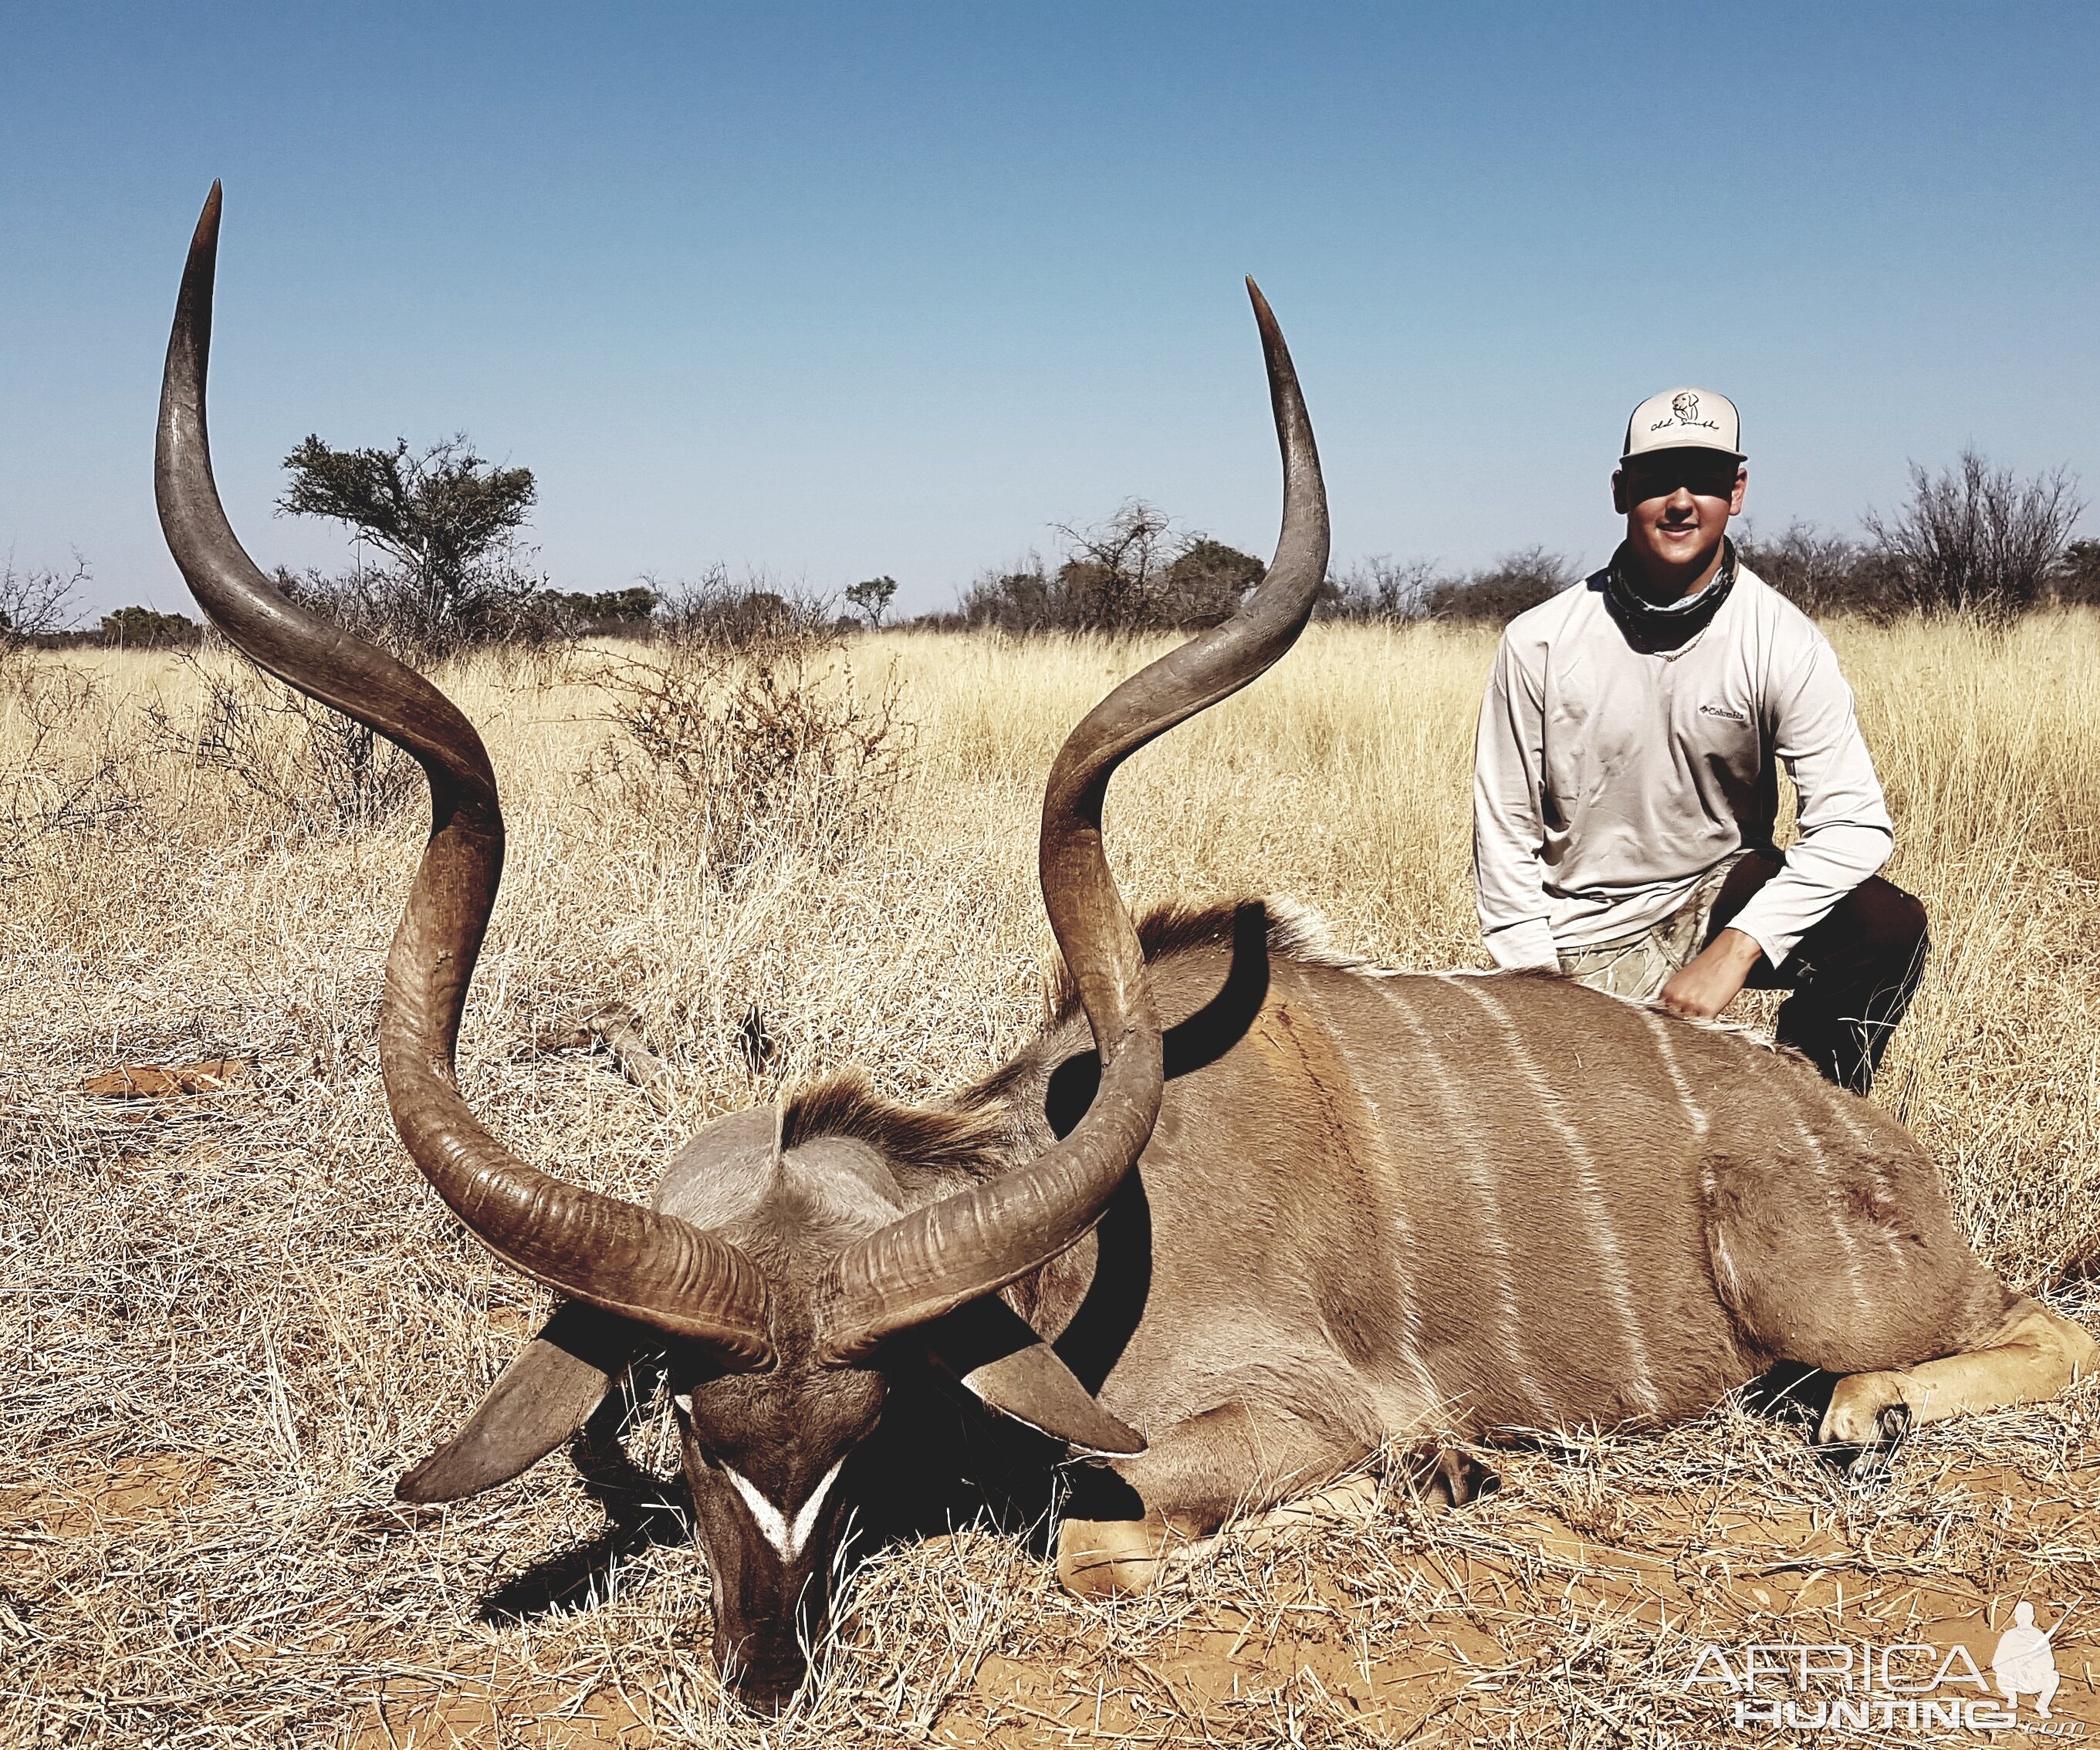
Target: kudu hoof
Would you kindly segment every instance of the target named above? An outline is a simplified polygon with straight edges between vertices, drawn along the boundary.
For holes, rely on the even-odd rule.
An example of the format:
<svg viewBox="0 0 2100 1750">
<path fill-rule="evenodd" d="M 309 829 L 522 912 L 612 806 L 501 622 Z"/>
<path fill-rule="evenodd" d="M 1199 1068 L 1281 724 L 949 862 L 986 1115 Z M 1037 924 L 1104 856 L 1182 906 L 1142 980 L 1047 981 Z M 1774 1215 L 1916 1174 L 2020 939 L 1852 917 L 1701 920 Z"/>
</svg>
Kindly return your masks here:
<svg viewBox="0 0 2100 1750">
<path fill-rule="evenodd" d="M 1470 1454 L 1454 1448 L 1421 1455 L 1407 1467 L 1406 1479 L 1412 1494 L 1431 1510 L 1448 1510 L 1463 1506 L 1479 1497 L 1495 1492 L 1500 1486 L 1498 1475 Z"/>
<path fill-rule="evenodd" d="M 1818 1433 L 1817 1448 L 1821 1457 L 1852 1479 L 1865 1482 L 1886 1473 L 1910 1429 L 1912 1413 L 1902 1397 L 1900 1382 L 1892 1375 L 1854 1375 L 1839 1381 Z"/>
</svg>

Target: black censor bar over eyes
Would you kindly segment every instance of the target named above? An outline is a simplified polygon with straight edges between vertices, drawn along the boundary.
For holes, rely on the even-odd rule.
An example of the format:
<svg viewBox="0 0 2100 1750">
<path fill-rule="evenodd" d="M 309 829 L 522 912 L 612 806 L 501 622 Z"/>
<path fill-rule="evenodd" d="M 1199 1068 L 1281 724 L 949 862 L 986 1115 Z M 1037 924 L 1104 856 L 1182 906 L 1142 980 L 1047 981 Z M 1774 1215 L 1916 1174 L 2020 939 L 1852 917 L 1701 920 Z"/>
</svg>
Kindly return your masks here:
<svg viewBox="0 0 2100 1750">
<path fill-rule="evenodd" d="M 1628 459 L 1622 465 L 1621 476 L 1630 502 L 1670 496 L 1681 486 L 1696 496 L 1725 499 L 1732 496 L 1736 475 L 1743 465 L 1732 456 L 1722 453 L 1684 448 L 1652 452 Z"/>
</svg>

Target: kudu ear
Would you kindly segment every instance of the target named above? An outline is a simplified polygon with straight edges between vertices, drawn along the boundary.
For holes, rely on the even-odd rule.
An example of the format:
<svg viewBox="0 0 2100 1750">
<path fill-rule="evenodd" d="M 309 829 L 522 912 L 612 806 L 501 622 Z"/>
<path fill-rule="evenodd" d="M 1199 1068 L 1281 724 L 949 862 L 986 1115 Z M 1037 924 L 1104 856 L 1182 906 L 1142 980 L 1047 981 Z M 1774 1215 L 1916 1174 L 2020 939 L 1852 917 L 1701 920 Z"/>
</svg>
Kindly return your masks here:
<svg viewBox="0 0 2100 1750">
<path fill-rule="evenodd" d="M 1027 1322 L 1002 1301 L 989 1296 L 968 1303 L 920 1331 L 934 1361 L 990 1408 L 1082 1450 L 1127 1456 L 1145 1450 L 1145 1438 L 1106 1411 Z"/>
<path fill-rule="evenodd" d="M 565 1303 L 502 1375 L 460 1432 L 401 1478 L 395 1490 L 399 1499 L 421 1505 L 463 1500 L 514 1478 L 567 1439 L 600 1404 L 616 1378 L 652 1340 L 646 1328 L 578 1301 Z"/>
</svg>

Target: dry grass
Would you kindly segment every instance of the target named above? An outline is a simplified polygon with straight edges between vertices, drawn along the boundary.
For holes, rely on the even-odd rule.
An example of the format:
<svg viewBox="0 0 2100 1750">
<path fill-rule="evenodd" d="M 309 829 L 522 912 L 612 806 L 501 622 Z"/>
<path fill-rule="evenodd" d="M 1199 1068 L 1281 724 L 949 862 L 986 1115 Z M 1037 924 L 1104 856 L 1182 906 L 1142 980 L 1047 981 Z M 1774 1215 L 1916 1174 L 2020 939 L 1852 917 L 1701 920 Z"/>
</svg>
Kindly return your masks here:
<svg viewBox="0 0 2100 1750">
<path fill-rule="evenodd" d="M 192 684 L 165 658 L 77 657 L 65 734 L 14 677 L 0 698 L 0 771 L 33 825 L 0 875 L 0 1028 L 15 1068 L 0 1128 L 0 1744 L 999 1743 L 1709 1743 L 1721 1710 L 1683 1685 L 1702 1640 L 1848 1640 L 1909 1622 L 1981 1638 L 1992 1599 L 2100 1598 L 2097 1397 L 1926 1431 L 1882 1485 L 1846 1485 L 1811 1460 L 1797 1431 L 1728 1408 L 1664 1438 L 1595 1438 L 1502 1458 L 1502 1492 L 1439 1521 L 1392 1497 L 1373 1519 L 1264 1543 L 1231 1536 L 1152 1598 L 1106 1608 L 1070 1601 L 1014 1540 L 969 1530 L 871 1564 L 816 1698 L 777 1724 L 725 1712 L 708 1668 L 702 1558 L 603 1510 L 564 1460 L 448 1513 L 396 1508 L 392 1480 L 459 1419 L 540 1311 L 536 1293 L 489 1263 L 420 1186 L 387 1128 L 373 1054 L 379 963 L 413 857 L 416 812 L 362 835 L 293 830 L 250 790 L 148 745 L 146 703 Z M 692 866 L 676 804 L 579 783 L 607 732 L 583 686 L 487 667 L 449 677 L 491 743 L 510 810 L 512 862 L 462 1047 L 466 1087 L 501 1133 L 535 1161 L 638 1197 L 677 1137 L 788 1080 L 858 1060 L 904 1097 L 951 1085 L 1012 1049 L 1036 1021 L 1047 941 L 1030 882 L 1038 787 L 1062 731 L 1140 653 L 1130 646 L 889 637 L 854 646 L 862 686 L 894 682 L 917 752 L 849 860 L 761 854 L 726 883 Z M 1903 838 L 1895 875 L 1930 906 L 1936 953 L 1882 1092 L 1937 1150 L 1979 1244 L 2010 1279 L 2092 1308 L 2072 1278 L 2100 1254 L 2100 620 L 2070 616 L 1987 637 L 1948 627 L 1838 629 Z M 1467 874 L 1471 723 L 1491 641 L 1471 631 L 1317 628 L 1277 675 L 1142 756 L 1117 784 L 1109 831 L 1133 899 L 1284 891 L 1326 913 L 1346 945 L 1397 966 L 1479 963 Z M 597 1059 L 535 1055 L 534 1037 L 608 1001 L 630 1003 L 681 1069 L 668 1118 Z M 242 1059 L 246 1086 L 117 1102 L 78 1091 L 99 1069 Z M 2059 1636 L 2060 1713 L 2094 1717 L 2084 1621 Z M 34 809 L 98 782 L 125 804 L 47 822 Z M 589 1607 L 505 1609 L 569 1579 Z M 742 1037 L 754 1004 L 776 1049 L 757 1073 Z M 668 1469 L 660 1417 L 636 1453 Z"/>
</svg>

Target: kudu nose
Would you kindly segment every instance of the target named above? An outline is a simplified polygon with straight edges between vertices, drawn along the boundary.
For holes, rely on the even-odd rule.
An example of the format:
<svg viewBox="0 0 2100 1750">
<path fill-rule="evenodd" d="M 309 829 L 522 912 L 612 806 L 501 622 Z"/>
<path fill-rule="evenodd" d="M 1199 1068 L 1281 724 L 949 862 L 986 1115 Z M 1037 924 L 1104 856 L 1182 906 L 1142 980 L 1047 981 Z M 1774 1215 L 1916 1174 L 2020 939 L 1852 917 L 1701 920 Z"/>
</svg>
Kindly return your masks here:
<svg viewBox="0 0 2100 1750">
<path fill-rule="evenodd" d="M 775 1717 L 785 1711 L 807 1676 L 808 1666 L 799 1646 L 791 1642 L 784 1648 L 754 1645 L 757 1637 L 748 1637 L 717 1662 L 725 1687 L 752 1712 Z"/>
</svg>

